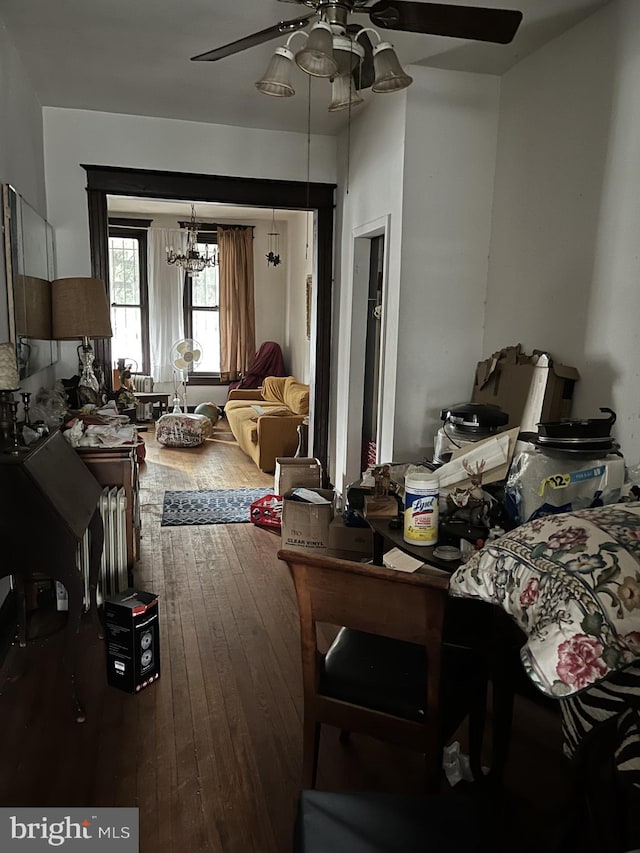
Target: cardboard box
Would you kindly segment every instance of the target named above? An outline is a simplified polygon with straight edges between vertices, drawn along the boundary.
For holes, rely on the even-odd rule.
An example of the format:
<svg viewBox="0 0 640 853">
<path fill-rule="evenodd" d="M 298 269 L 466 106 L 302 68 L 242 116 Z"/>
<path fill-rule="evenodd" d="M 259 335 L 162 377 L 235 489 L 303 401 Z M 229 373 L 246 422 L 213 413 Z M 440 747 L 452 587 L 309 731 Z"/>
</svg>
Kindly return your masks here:
<svg viewBox="0 0 640 853">
<path fill-rule="evenodd" d="M 346 526 L 342 515 L 336 515 L 330 523 L 328 545 L 330 555 L 339 556 L 348 555 L 348 559 L 356 560 L 362 557 L 372 558 L 373 550 L 373 532 L 370 527 L 358 527 Z"/>
<path fill-rule="evenodd" d="M 471 402 L 497 405 L 510 416 L 505 431 L 517 426 L 522 431 L 537 432 L 537 423 L 544 421 L 555 421 L 570 417 L 575 383 L 580 377 L 576 368 L 553 362 L 548 354 L 536 351 L 529 357 L 522 352 L 520 344 L 497 352 L 477 365 Z"/>
<path fill-rule="evenodd" d="M 158 610 L 158 597 L 152 593 L 128 589 L 105 600 L 105 610 L 106 626 L 105 643 L 107 658 L 107 680 L 110 685 L 130 693 L 136 693 L 159 678 L 160 672 L 160 660 Z"/>
<path fill-rule="evenodd" d="M 330 526 L 334 512 L 334 494 L 332 490 L 318 489 L 309 490 L 327 499 L 329 503 L 320 504 L 299 502 L 291 499 L 291 492 L 286 493 L 283 497 L 282 532 L 282 547 L 294 550 L 317 553 L 325 553 L 328 547 Z"/>
<path fill-rule="evenodd" d="M 314 458 L 288 457 L 277 457 L 275 463 L 274 492 L 278 495 L 283 495 L 296 487 L 320 488 L 322 484 L 322 467 L 320 461 Z"/>
</svg>

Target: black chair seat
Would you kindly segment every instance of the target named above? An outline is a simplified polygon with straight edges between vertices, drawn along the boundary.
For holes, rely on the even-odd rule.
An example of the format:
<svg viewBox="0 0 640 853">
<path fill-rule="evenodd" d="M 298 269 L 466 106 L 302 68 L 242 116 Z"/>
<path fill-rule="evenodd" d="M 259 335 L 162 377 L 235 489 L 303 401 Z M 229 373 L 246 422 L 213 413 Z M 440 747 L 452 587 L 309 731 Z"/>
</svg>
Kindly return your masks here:
<svg viewBox="0 0 640 853">
<path fill-rule="evenodd" d="M 295 836 L 294 853 L 488 853 L 487 833 L 481 812 L 468 802 L 455 798 L 377 794 L 364 794 L 303 791 L 299 803 Z"/>
<path fill-rule="evenodd" d="M 324 695 L 418 722 L 424 721 L 425 690 L 427 671 L 427 658 L 424 646 L 346 628 L 342 628 L 325 656 L 320 676 L 319 692 Z M 442 650 L 441 702 L 444 737 L 453 732 L 469 710 L 469 697 L 486 689 L 487 672 L 483 658 L 471 649 L 444 644 Z"/>
</svg>

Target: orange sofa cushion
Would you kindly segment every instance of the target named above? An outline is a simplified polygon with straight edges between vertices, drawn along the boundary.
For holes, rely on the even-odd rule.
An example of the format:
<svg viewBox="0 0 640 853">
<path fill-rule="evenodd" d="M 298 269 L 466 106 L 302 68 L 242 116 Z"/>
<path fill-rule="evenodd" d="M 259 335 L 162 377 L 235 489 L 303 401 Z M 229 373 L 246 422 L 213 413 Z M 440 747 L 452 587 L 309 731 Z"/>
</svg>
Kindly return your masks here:
<svg viewBox="0 0 640 853">
<path fill-rule="evenodd" d="M 291 376 L 286 378 L 284 392 L 284 402 L 293 413 L 299 415 L 307 415 L 309 412 L 309 386 L 298 381 Z"/>
</svg>

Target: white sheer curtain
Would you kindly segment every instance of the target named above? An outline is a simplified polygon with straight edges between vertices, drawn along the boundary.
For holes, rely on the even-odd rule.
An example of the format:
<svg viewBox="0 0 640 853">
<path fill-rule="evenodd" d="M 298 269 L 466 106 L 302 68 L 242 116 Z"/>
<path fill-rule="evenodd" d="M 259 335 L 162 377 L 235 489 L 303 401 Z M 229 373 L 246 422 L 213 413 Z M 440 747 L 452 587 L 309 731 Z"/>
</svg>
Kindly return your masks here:
<svg viewBox="0 0 640 853">
<path fill-rule="evenodd" d="M 170 363 L 170 355 L 172 344 L 184 337 L 183 302 L 184 270 L 176 265 L 168 265 L 166 259 L 166 247 L 172 245 L 176 247 L 181 246 L 185 239 L 184 232 L 177 229 L 155 228 L 151 227 L 148 232 L 148 251 L 149 331 L 151 374 L 155 382 L 173 382 L 173 369 Z"/>
</svg>

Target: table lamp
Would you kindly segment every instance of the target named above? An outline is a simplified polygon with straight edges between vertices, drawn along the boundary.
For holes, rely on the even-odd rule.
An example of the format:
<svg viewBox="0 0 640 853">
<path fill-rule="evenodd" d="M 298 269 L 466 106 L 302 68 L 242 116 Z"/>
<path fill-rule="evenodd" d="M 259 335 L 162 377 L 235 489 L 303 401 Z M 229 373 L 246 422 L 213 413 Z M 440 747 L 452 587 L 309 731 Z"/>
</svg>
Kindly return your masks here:
<svg viewBox="0 0 640 853">
<path fill-rule="evenodd" d="M 100 386 L 93 369 L 94 355 L 89 338 L 108 338 L 112 336 L 109 307 L 105 283 L 98 279 L 87 277 L 70 277 L 53 280 L 51 284 L 52 312 L 52 337 L 57 340 L 75 340 L 79 339 L 83 342 L 78 347 L 78 354 L 82 370 L 78 386 L 78 396 L 84 402 L 100 403 L 99 394 Z"/>
</svg>

